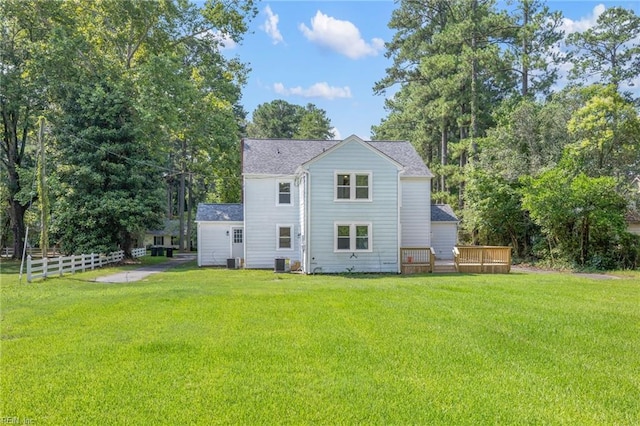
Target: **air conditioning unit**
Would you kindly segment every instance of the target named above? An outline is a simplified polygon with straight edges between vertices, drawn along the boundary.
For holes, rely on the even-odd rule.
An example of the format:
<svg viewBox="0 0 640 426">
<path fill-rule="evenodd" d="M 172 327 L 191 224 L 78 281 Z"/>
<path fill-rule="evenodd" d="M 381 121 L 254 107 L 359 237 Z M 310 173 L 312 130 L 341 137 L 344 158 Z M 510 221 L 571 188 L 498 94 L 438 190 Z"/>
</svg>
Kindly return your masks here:
<svg viewBox="0 0 640 426">
<path fill-rule="evenodd" d="M 290 272 L 291 269 L 290 264 L 290 259 L 286 258 L 277 258 L 275 259 L 274 272 L 284 273 L 282 272 Z"/>
</svg>

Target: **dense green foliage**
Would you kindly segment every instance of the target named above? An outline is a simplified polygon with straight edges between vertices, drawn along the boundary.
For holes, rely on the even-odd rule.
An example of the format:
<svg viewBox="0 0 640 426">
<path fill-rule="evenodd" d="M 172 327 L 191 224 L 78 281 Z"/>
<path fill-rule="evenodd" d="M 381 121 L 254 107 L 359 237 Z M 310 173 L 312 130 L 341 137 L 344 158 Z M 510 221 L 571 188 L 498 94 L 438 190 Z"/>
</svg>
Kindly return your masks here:
<svg viewBox="0 0 640 426">
<path fill-rule="evenodd" d="M 219 50 L 224 36 L 239 42 L 256 12 L 253 0 L 192 2 L 179 0 L 141 2 L 114 0 L 100 1 L 2 0 L 0 43 L 2 62 L 0 107 L 2 116 L 1 173 L 2 216 L 0 245 L 12 244 L 19 255 L 28 223 L 39 229 L 42 218 L 52 217 L 50 240 L 67 251 L 102 250 L 109 246 L 128 247 L 135 235 L 163 218 L 179 218 L 180 248 L 187 248 L 195 206 L 199 202 L 237 202 L 241 199 L 240 137 L 322 139 L 334 137 L 329 116 L 313 104 L 302 106 L 277 100 L 257 106 L 249 123 L 240 100 L 248 69 L 237 59 L 226 59 Z M 631 91 L 631 82 L 640 75 L 640 19 L 633 11 L 619 7 L 606 8 L 591 28 L 569 34 L 562 33 L 562 16 L 539 0 L 517 0 L 506 10 L 493 0 L 400 0 L 388 25 L 396 32 L 386 46 L 391 65 L 373 90 L 380 94 L 393 90 L 395 94 L 386 100 L 388 115 L 373 129 L 374 139 L 403 139 L 411 141 L 433 172 L 432 201 L 451 203 L 461 219 L 461 243 L 511 244 L 518 258 L 544 258 L 558 263 L 597 267 L 632 267 L 640 262 L 637 249 L 640 240 L 617 225 L 597 226 L 590 222 L 587 232 L 561 232 L 541 219 L 561 212 L 541 211 L 556 204 L 535 202 L 562 194 L 559 183 L 547 182 L 550 176 L 562 176 L 567 185 L 580 181 L 585 194 L 596 194 L 599 188 L 588 188 L 606 181 L 615 207 L 637 217 L 640 195 L 630 184 L 640 171 L 640 136 L 639 100 Z M 55 201 L 39 200 L 42 178 L 36 171 L 38 154 L 45 154 L 48 189 Z M 44 151 L 37 146 L 37 121 L 43 116 L 47 122 Z M 570 85 L 558 89 L 560 68 L 569 69 Z M 609 217 L 607 205 L 594 204 L 594 216 Z M 532 194 L 537 186 L 558 194 Z M 129 179 L 115 177 L 124 169 L 132 171 Z"/>
<path fill-rule="evenodd" d="M 133 117 L 133 111 L 127 96 L 121 88 L 98 85 L 87 86 L 80 92 L 75 94 L 73 103 L 65 108 L 64 120 L 59 124 L 58 151 L 59 176 L 63 184 L 56 208 L 56 217 L 53 224 L 55 232 L 61 242 L 61 251 L 69 253 L 111 252 L 121 248 L 130 253 L 135 235 L 147 229 L 155 229 L 161 218 L 163 195 L 162 188 L 156 184 L 160 178 L 158 170 L 148 164 L 152 157 L 149 146 L 139 142 Z"/>
<path fill-rule="evenodd" d="M 638 266 L 640 238 L 625 232 L 624 211 L 637 209 L 639 194 L 630 190 L 631 183 L 640 171 L 640 129 L 637 100 L 624 90 L 626 84 L 640 75 L 640 19 L 633 11 L 614 6 L 601 14 L 591 29 L 566 35 L 560 31 L 562 17 L 537 0 L 517 0 L 509 11 L 500 10 L 493 1 L 469 0 L 450 1 L 425 0 L 421 1 L 400 1 L 388 25 L 397 32 L 387 46 L 387 55 L 394 60 L 386 76 L 373 87 L 379 94 L 399 84 L 396 94 L 387 101 L 388 117 L 372 129 L 377 139 L 399 138 L 412 141 L 436 176 L 433 182 L 433 201 L 452 203 L 462 221 L 460 240 L 471 243 L 512 245 L 518 258 L 542 258 L 565 265 L 602 268 Z M 571 205 L 576 209 L 588 208 L 598 226 L 588 217 L 580 216 L 553 224 L 541 218 L 565 214 L 556 209 Z M 575 83 L 559 91 L 552 92 L 560 64 L 568 65 Z M 593 203 L 586 207 L 587 197 L 599 195 L 605 181 L 611 204 Z M 574 183 L 583 191 L 581 201 L 568 198 L 561 185 Z M 603 84 L 577 85 L 578 80 L 587 81 L 600 77 Z M 548 196 L 561 204 L 540 202 Z M 548 193 L 534 193 L 544 187 Z M 610 209 L 617 209 L 615 220 Z M 552 180 L 561 175 L 565 180 Z"/>
<path fill-rule="evenodd" d="M 305 276 L 264 271 L 234 271 L 183 266 L 132 284 L 100 284 L 88 281 L 107 270 L 19 285 L 15 276 L 2 275 L 3 330 L 0 393 L 0 416 L 33 419 L 35 424 L 172 424 L 178 419 L 185 424 L 497 424 L 637 424 L 640 420 L 637 367 L 640 290 L 636 279 L 597 280 L 566 274 L 371 276 Z"/>
<path fill-rule="evenodd" d="M 326 111 L 318 108 L 313 104 L 307 104 L 306 107 L 289 103 L 283 100 L 275 100 L 260 105 L 254 110 L 251 121 L 247 125 L 246 133 L 248 137 L 255 138 L 310 139 L 330 139 L 333 135 L 330 119 L 326 115 Z"/>
<path fill-rule="evenodd" d="M 219 53 L 222 36 L 240 41 L 256 11 L 252 0 L 228 2 L 206 1 L 196 5 L 188 1 L 166 0 L 143 2 L 112 0 L 97 2 L 75 0 L 41 1 L 2 0 L 2 97 L 2 177 L 3 211 L 7 207 L 13 230 L 14 252 L 19 256 L 25 234 L 25 215 L 30 207 L 39 205 L 32 183 L 35 179 L 33 155 L 36 151 L 36 118 L 44 115 L 47 120 L 47 179 L 56 183 L 56 202 L 51 204 L 52 230 L 51 239 L 66 252 L 110 250 L 118 246 L 128 251 L 136 235 L 159 224 L 161 217 L 178 215 L 184 230 L 192 208 L 197 202 L 213 197 L 222 201 L 237 201 L 240 197 L 238 141 L 245 114 L 239 103 L 241 85 L 245 83 L 246 68 L 235 59 L 227 60 Z"/>
</svg>

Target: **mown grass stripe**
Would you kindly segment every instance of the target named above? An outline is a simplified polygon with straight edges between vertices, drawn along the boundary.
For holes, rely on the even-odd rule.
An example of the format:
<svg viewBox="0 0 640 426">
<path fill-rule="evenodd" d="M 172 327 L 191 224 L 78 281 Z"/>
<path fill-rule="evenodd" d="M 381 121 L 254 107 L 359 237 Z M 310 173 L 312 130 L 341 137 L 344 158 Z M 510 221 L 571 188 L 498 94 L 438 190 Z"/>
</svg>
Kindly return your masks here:
<svg viewBox="0 0 640 426">
<path fill-rule="evenodd" d="M 2 274 L 1 416 L 31 418 L 41 424 L 308 424 L 640 424 L 640 335 L 640 286 L 636 275 L 613 281 L 598 281 L 562 274 L 535 275 L 305 276 L 269 272 L 204 269 L 186 265 L 135 283 L 117 285 L 86 282 L 88 274 L 20 286 L 13 274 Z"/>
</svg>

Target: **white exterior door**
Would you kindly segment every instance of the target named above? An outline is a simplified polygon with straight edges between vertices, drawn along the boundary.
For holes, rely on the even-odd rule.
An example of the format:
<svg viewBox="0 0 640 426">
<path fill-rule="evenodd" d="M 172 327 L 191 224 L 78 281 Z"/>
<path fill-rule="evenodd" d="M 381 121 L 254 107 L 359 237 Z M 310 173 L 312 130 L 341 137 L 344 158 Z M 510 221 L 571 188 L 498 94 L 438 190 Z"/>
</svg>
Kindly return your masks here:
<svg viewBox="0 0 640 426">
<path fill-rule="evenodd" d="M 233 258 L 244 258 L 244 232 L 242 227 L 231 227 L 231 246 L 232 248 L 231 253 Z"/>
</svg>

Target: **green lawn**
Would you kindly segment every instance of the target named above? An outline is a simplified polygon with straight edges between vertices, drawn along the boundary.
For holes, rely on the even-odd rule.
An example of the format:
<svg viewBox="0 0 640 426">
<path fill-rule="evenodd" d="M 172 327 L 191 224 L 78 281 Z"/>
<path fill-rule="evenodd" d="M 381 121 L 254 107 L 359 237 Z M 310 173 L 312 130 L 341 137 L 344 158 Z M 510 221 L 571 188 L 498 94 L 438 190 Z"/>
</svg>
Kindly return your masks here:
<svg viewBox="0 0 640 426">
<path fill-rule="evenodd" d="M 371 276 L 305 276 L 259 271 L 204 269 L 186 265 L 133 284 L 96 284 L 88 280 L 106 271 L 81 274 L 20 285 L 10 268 L 3 268 L 2 285 L 0 417 L 34 421 L 37 425 L 205 424 L 470 424 L 518 424 L 640 425 L 640 281 L 637 273 L 615 280 L 594 280 L 563 274 Z"/>
</svg>

